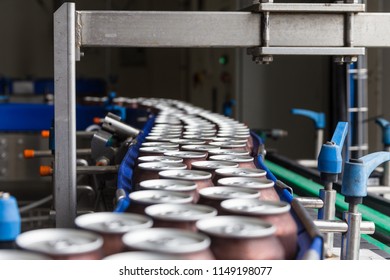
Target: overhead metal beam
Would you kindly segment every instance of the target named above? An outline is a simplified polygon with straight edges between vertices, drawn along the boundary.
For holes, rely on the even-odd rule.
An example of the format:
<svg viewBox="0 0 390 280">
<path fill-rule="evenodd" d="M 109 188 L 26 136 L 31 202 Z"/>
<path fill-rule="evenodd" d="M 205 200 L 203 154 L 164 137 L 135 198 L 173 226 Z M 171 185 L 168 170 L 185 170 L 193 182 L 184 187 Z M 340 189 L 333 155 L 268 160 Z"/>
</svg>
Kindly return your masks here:
<svg viewBox="0 0 390 280">
<path fill-rule="evenodd" d="M 77 11 L 78 45 L 84 46 L 175 47 L 252 47 L 260 45 L 260 14 L 245 12 L 161 12 L 139 11 Z M 277 12 L 270 15 L 270 26 L 269 30 L 270 36 L 269 47 L 343 47 L 345 42 L 344 37 L 344 13 L 292 12 L 281 13 Z M 390 47 L 390 14 L 376 13 L 357 13 L 354 18 L 353 32 L 354 36 L 354 47 Z"/>
</svg>

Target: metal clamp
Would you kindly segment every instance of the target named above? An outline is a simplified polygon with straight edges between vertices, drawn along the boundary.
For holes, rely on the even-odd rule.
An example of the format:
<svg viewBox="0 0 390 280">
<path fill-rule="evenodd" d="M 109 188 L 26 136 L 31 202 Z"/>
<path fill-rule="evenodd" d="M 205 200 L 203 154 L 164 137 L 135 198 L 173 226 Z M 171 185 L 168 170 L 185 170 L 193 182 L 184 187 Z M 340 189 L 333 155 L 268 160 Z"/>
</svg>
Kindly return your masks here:
<svg viewBox="0 0 390 280">
<path fill-rule="evenodd" d="M 273 55 L 328 55 L 335 56 L 334 61 L 339 64 L 356 62 L 359 55 L 365 55 L 365 48 L 359 47 L 353 47 L 354 43 L 354 15 L 360 12 L 364 12 L 366 8 L 364 4 L 359 4 L 357 0 L 344 0 L 346 3 L 274 3 L 273 0 L 259 0 L 247 9 L 255 13 L 261 13 L 260 28 L 260 35 L 261 41 L 259 47 L 247 48 L 247 54 L 252 56 L 253 61 L 259 64 L 268 64 L 273 61 Z M 286 47 L 270 46 L 270 13 L 345 13 L 344 36 L 345 43 L 343 47 Z"/>
</svg>

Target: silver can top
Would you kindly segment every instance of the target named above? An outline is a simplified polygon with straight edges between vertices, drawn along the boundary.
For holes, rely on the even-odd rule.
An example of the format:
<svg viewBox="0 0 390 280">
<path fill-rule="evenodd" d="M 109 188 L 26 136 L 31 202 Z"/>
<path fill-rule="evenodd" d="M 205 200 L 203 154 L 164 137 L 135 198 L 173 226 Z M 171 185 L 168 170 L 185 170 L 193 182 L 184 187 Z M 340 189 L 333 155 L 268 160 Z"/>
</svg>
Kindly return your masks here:
<svg viewBox="0 0 390 280">
<path fill-rule="evenodd" d="M 286 213 L 290 211 L 290 205 L 286 202 L 263 201 L 256 199 L 229 199 L 231 200 L 226 200 L 221 203 L 221 207 L 226 210 L 232 213 L 242 214 L 249 215 L 274 215 Z"/>
<path fill-rule="evenodd" d="M 202 145 L 206 143 L 206 141 L 201 140 L 197 140 L 185 139 L 182 138 L 178 139 L 173 139 L 169 141 L 172 143 L 173 143 L 181 145 Z"/>
<path fill-rule="evenodd" d="M 236 133 L 222 132 L 218 132 L 217 137 L 231 137 L 239 139 L 248 139 L 250 136 L 250 134 L 240 134 Z"/>
<path fill-rule="evenodd" d="M 199 195 L 205 197 L 217 200 L 223 200 L 237 198 L 259 198 L 261 194 L 258 191 L 244 188 L 232 187 L 228 187 L 219 186 L 215 187 L 210 187 L 199 190 Z"/>
<path fill-rule="evenodd" d="M 213 139 L 214 142 L 218 142 L 233 143 L 243 144 L 244 142 L 246 145 L 247 141 L 246 139 L 242 139 L 227 137 L 217 137 Z"/>
<path fill-rule="evenodd" d="M 166 152 L 173 151 L 177 151 L 180 149 L 176 148 L 172 148 L 156 147 L 142 147 L 138 150 L 141 152 L 148 153 L 155 153 L 162 154 Z"/>
<path fill-rule="evenodd" d="M 155 147 L 172 148 L 179 148 L 179 144 L 177 144 L 169 142 L 145 142 L 140 146 L 145 147 Z"/>
<path fill-rule="evenodd" d="M 255 178 L 235 177 L 226 177 L 228 178 L 223 178 L 218 180 L 218 184 L 226 186 L 233 186 L 249 188 L 256 189 L 261 189 L 270 188 L 274 186 L 274 182 L 271 180 L 264 178 Z"/>
<path fill-rule="evenodd" d="M 208 248 L 210 244 L 210 240 L 206 235 L 198 233 L 194 233 L 186 230 L 162 228 L 150 228 L 152 229 L 139 230 L 125 234 L 122 239 L 125 245 L 133 249 L 139 250 L 160 252 L 174 254 L 184 254 L 196 252 L 204 250 Z"/>
<path fill-rule="evenodd" d="M 177 204 L 186 203 L 191 203 L 193 199 L 191 195 L 179 192 L 168 191 L 164 190 L 144 190 L 140 191 L 136 191 L 129 194 L 130 201 L 136 201 L 137 203 L 149 205 L 151 204 L 170 203 L 179 203 Z"/>
<path fill-rule="evenodd" d="M 181 259 L 174 255 L 161 253 L 151 252 L 134 251 L 132 252 L 126 252 L 114 254 L 103 258 L 103 260 L 115 260 L 113 261 L 122 260 L 176 260 Z"/>
<path fill-rule="evenodd" d="M 227 155 L 240 156 L 249 155 L 249 152 L 245 150 L 240 150 L 224 149 L 216 148 L 218 149 L 213 149 L 208 151 L 209 154 L 212 155 Z"/>
<path fill-rule="evenodd" d="M 208 145 L 184 145 L 181 147 L 183 150 L 196 151 L 207 151 L 218 148 L 216 146 Z"/>
<path fill-rule="evenodd" d="M 0 250 L 0 260 L 50 260 L 50 258 L 44 255 L 37 253 L 30 252 L 21 250 L 2 250 L 4 249 Z"/>
<path fill-rule="evenodd" d="M 148 141 L 166 142 L 170 142 L 171 139 L 175 139 L 178 137 L 171 137 L 163 136 L 165 137 L 157 136 L 147 136 L 144 138 Z"/>
<path fill-rule="evenodd" d="M 210 156 L 211 161 L 212 160 L 225 161 L 231 162 L 240 163 L 254 162 L 254 158 L 248 155 L 241 155 L 243 156 L 237 155 L 230 155 L 224 154 L 226 155 L 216 155 Z"/>
<path fill-rule="evenodd" d="M 170 179 L 193 180 L 193 181 L 202 180 L 206 180 L 211 179 L 212 175 L 211 173 L 206 171 L 190 170 L 165 170 L 158 173 L 161 178 Z"/>
<path fill-rule="evenodd" d="M 149 216 L 155 219 L 173 221 L 196 221 L 205 218 L 211 217 L 217 215 L 217 211 L 213 208 L 208 206 L 191 204 L 157 204 L 155 205 L 149 206 L 145 209 L 145 213 Z"/>
<path fill-rule="evenodd" d="M 198 185 L 194 182 L 184 180 L 164 179 L 153 179 L 151 180 L 146 180 L 139 183 L 140 188 L 146 190 L 164 190 L 171 191 L 186 192 L 190 192 L 196 190 L 197 186 Z"/>
<path fill-rule="evenodd" d="M 226 142 L 210 142 L 209 145 L 218 147 L 223 148 L 244 148 L 246 147 L 246 143 L 242 143 Z"/>
<path fill-rule="evenodd" d="M 136 214 L 127 213 L 98 212 L 100 213 L 95 213 L 87 214 L 79 216 L 75 219 L 75 224 L 80 228 L 97 232 L 102 233 L 125 233 L 129 231 L 145 228 L 150 228 L 153 224 L 151 219 L 145 216 Z"/>
<path fill-rule="evenodd" d="M 173 163 L 182 163 L 183 161 L 183 159 L 178 157 L 166 156 L 143 156 L 138 158 L 138 161 L 142 163 L 143 162 L 156 162 Z"/>
<path fill-rule="evenodd" d="M 164 155 L 169 156 L 178 157 L 184 159 L 188 159 L 205 158 L 207 155 L 207 153 L 203 152 L 185 151 L 176 151 L 174 152 L 168 152 L 164 153 Z"/>
<path fill-rule="evenodd" d="M 200 220 L 196 224 L 197 228 L 201 231 L 209 235 L 221 237 L 244 239 L 251 238 L 258 238 L 270 236 L 274 234 L 277 229 L 271 224 L 256 218 L 237 216 L 219 216 Z"/>
<path fill-rule="evenodd" d="M 217 169 L 230 167 L 231 168 L 237 168 L 238 166 L 238 164 L 233 162 L 226 161 L 206 160 L 204 161 L 199 161 L 193 162 L 192 161 L 191 166 L 196 168 L 198 169 L 211 170 L 215 170 Z"/>
<path fill-rule="evenodd" d="M 222 177 L 244 177 L 257 178 L 266 176 L 267 172 L 261 169 L 251 168 L 221 168 L 223 169 L 219 169 L 215 170 L 215 173 Z"/>
<path fill-rule="evenodd" d="M 84 230 L 53 228 L 41 229 L 25 232 L 19 235 L 16 240 L 16 245 L 23 249 L 51 255 L 65 255 L 87 253 L 100 249 L 103 244 L 103 239 L 97 234 Z"/>
<path fill-rule="evenodd" d="M 152 171 L 152 170 L 159 171 L 163 170 L 180 169 L 178 170 L 186 169 L 187 167 L 184 163 L 180 163 L 164 162 L 143 162 L 138 164 L 138 168 L 139 168 L 143 170 L 147 170 Z"/>
</svg>

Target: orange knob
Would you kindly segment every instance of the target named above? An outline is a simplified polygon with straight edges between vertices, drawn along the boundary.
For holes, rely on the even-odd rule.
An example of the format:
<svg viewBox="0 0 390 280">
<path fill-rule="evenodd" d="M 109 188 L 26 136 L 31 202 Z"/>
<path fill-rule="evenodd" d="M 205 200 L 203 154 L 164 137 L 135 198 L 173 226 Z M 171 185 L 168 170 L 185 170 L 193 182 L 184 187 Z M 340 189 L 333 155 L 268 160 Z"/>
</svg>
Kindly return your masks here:
<svg viewBox="0 0 390 280">
<path fill-rule="evenodd" d="M 48 130 L 42 130 L 41 132 L 41 136 L 44 138 L 49 138 L 50 135 L 50 131 Z"/>
<path fill-rule="evenodd" d="M 102 119 L 98 117 L 94 117 L 93 119 L 93 123 L 96 124 L 101 124 L 102 123 Z"/>
<path fill-rule="evenodd" d="M 49 176 L 53 174 L 53 170 L 51 166 L 40 166 L 40 176 Z"/>
<path fill-rule="evenodd" d="M 23 153 L 24 157 L 24 158 L 28 159 L 30 158 L 34 158 L 35 151 L 30 149 L 26 149 L 26 151 L 25 149 Z"/>
</svg>

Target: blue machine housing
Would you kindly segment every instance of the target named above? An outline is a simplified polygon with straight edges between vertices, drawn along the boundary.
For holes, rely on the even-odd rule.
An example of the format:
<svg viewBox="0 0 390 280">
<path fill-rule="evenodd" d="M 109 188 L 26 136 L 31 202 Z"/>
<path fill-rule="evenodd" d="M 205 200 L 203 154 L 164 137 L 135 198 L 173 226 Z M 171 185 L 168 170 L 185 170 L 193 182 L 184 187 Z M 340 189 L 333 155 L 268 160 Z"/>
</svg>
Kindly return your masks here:
<svg viewBox="0 0 390 280">
<path fill-rule="evenodd" d="M 16 199 L 12 195 L 7 198 L 0 198 L 0 241 L 12 241 L 16 239 L 16 237 L 20 234 L 21 230 L 21 220 L 17 203 Z"/>
</svg>

